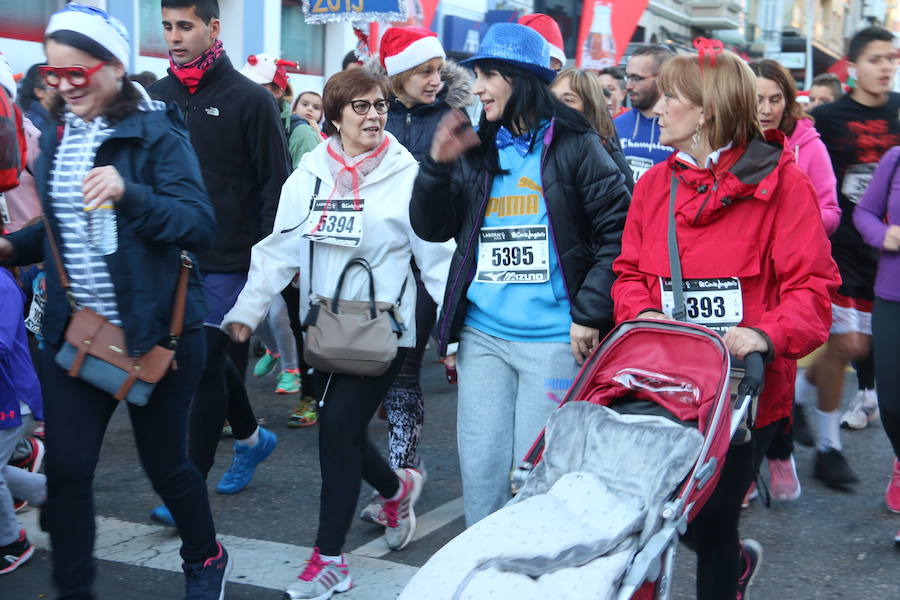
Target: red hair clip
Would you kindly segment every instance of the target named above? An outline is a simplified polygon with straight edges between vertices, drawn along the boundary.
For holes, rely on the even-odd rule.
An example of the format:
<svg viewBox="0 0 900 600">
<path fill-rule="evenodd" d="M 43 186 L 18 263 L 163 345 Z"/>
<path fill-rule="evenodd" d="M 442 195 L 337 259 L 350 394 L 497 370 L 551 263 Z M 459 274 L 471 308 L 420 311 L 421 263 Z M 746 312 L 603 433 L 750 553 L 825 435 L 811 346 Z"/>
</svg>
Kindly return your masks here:
<svg viewBox="0 0 900 600">
<path fill-rule="evenodd" d="M 705 57 L 709 56 L 709 62 L 711 66 L 715 66 L 716 60 L 716 56 L 724 51 L 724 47 L 722 41 L 717 39 L 710 39 L 698 37 L 693 40 L 693 45 L 699 54 L 699 64 L 702 73 Z"/>
</svg>

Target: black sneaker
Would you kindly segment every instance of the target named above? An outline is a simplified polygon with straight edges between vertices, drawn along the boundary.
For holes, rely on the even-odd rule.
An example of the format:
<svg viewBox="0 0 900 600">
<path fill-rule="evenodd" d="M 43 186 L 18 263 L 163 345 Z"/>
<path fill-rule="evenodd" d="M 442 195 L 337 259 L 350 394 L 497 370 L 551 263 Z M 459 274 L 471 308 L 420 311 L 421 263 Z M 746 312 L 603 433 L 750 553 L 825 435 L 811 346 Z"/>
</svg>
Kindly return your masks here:
<svg viewBox="0 0 900 600">
<path fill-rule="evenodd" d="M 6 574 L 11 572 L 26 562 L 34 554 L 34 548 L 28 540 L 24 529 L 21 529 L 19 538 L 10 544 L 0 547 L 0 575 Z"/>
<path fill-rule="evenodd" d="M 814 469 L 814 477 L 823 482 L 826 486 L 837 489 L 845 489 L 850 485 L 859 482 L 858 478 L 841 452 L 832 448 L 826 451 L 817 450 L 815 454 Z"/>
<path fill-rule="evenodd" d="M 807 421 L 804 408 L 800 405 L 794 403 L 793 408 L 793 428 L 794 440 L 801 445 L 808 447 L 814 447 L 815 443 L 815 439 Z"/>
<path fill-rule="evenodd" d="M 217 542 L 218 554 L 200 563 L 186 563 L 181 566 L 186 576 L 185 591 L 185 600 L 223 600 L 226 582 L 232 567 L 232 562 L 227 552 L 221 544 Z"/>
<path fill-rule="evenodd" d="M 762 561 L 763 552 L 762 547 L 757 541 L 750 539 L 746 539 L 741 542 L 740 567 L 736 600 L 749 600 L 748 590 L 757 572 Z"/>
</svg>

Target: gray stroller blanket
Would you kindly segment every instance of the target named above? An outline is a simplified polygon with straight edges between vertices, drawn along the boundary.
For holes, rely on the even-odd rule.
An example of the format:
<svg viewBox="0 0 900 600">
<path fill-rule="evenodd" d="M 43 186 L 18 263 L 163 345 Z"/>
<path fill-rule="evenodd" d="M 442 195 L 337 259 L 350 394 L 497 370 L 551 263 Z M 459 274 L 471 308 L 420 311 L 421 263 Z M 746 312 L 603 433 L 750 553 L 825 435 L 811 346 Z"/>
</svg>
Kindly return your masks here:
<svg viewBox="0 0 900 600">
<path fill-rule="evenodd" d="M 400 600 L 416 600 L 505 598 L 614 599 L 621 581 L 637 549 L 660 527 L 662 507 L 695 465 L 704 437 L 695 429 L 679 425 L 661 417 L 621 415 L 608 408 L 583 402 L 570 402 L 555 411 L 548 421 L 544 456 L 520 492 L 506 507 L 467 529 L 439 551 L 418 571 L 401 595 Z"/>
</svg>

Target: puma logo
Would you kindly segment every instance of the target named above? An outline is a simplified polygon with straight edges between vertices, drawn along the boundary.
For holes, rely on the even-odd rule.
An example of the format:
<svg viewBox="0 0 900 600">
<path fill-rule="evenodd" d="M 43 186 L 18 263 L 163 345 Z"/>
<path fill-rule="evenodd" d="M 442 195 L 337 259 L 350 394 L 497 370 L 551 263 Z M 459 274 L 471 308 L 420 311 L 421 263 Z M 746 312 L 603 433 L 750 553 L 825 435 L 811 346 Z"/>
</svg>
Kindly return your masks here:
<svg viewBox="0 0 900 600">
<path fill-rule="evenodd" d="M 534 191 L 538 193 L 542 193 L 542 186 L 538 185 L 532 179 L 522 176 L 518 182 L 517 187 L 526 189 Z"/>
</svg>

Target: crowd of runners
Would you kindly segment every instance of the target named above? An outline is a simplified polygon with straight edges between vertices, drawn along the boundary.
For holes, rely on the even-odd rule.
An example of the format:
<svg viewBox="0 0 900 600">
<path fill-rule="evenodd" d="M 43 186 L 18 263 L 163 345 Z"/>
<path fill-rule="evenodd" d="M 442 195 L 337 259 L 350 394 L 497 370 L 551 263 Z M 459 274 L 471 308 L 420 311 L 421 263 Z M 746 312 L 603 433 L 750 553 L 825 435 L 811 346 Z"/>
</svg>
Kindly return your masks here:
<svg viewBox="0 0 900 600">
<path fill-rule="evenodd" d="M 163 33 L 169 49 L 169 75 L 130 74 L 127 30 L 104 11 L 72 2 L 50 19 L 44 37 L 46 60 L 17 79 L 0 56 L 0 180 L 4 221 L 0 251 L 0 371 L 0 576 L 22 566 L 35 552 L 15 514 L 31 505 L 51 538 L 54 580 L 60 599 L 95 598 L 93 478 L 110 415 L 125 400 L 140 461 L 161 502 L 147 510 L 153 520 L 178 529 L 188 599 L 222 599 L 233 559 L 218 539 L 206 488 L 221 436 L 234 436 L 231 462 L 214 491 L 238 494 L 277 447 L 277 435 L 257 422 L 244 377 L 273 377 L 273 392 L 285 395 L 285 425 L 317 429 L 321 484 L 317 535 L 296 580 L 285 583 L 285 599 L 325 599 L 351 588 L 351 567 L 342 554 L 347 533 L 357 518 L 383 526 L 388 547 L 401 551 L 416 534 L 415 506 L 429 475 L 418 447 L 426 410 L 419 377 L 427 353 L 436 350 L 458 392 L 457 436 L 466 526 L 472 526 L 510 501 L 509 474 L 530 447 L 583 364 L 615 324 L 631 319 L 674 319 L 667 227 L 677 231 L 688 321 L 719 330 L 735 358 L 760 351 L 767 363 L 751 444 L 733 445 L 717 487 L 682 539 L 698 556 L 697 598 L 743 600 L 760 563 L 760 545 L 738 534 L 740 513 L 759 493 L 756 474 L 767 461 L 765 486 L 777 502 L 801 497 L 793 444 L 815 445 L 813 476 L 834 489 L 853 487 L 859 481 L 843 452 L 843 433 L 881 421 L 895 456 L 900 455 L 900 95 L 894 92 L 896 53 L 893 34 L 876 26 L 857 31 L 848 42 L 849 82 L 821 75 L 802 93 L 790 72 L 773 59 L 746 61 L 713 40 L 697 39 L 693 54 L 650 43 L 636 48 L 624 67 L 592 72 L 567 67 L 561 34 L 552 18 L 537 13 L 489 28 L 476 55 L 458 63 L 448 59 L 436 34 L 419 27 L 390 27 L 373 57 L 351 52 L 321 90 L 291 89 L 287 61 L 265 54 L 232 58 L 220 39 L 222 24 L 217 0 L 161 0 Z M 886 508 L 900 514 L 900 461 L 884 467 Z M 386 459 L 367 436 L 369 422 L 380 411 L 390 424 Z M 841 407 L 846 374 L 858 379 L 858 394 Z M 363 480 L 375 489 L 369 505 L 356 507 Z"/>
</svg>

